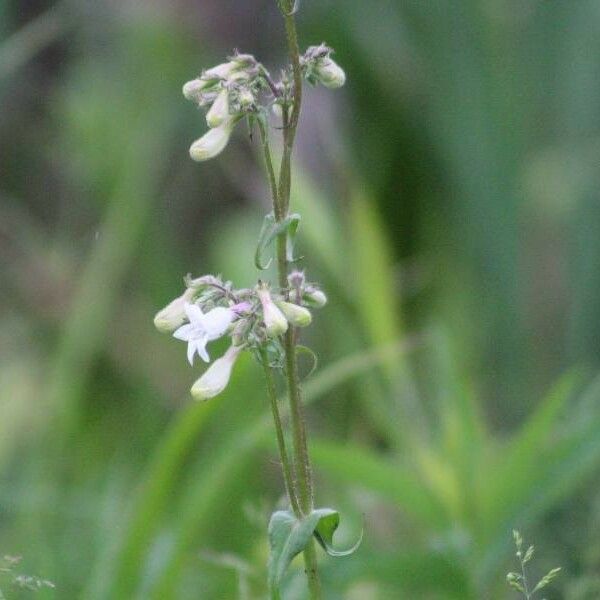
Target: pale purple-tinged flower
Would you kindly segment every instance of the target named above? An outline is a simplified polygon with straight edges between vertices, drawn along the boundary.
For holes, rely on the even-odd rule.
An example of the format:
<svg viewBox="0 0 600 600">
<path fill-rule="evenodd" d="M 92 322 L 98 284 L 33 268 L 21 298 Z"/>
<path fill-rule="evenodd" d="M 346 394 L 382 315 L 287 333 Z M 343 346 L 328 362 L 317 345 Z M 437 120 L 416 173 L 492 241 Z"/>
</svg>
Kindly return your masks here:
<svg viewBox="0 0 600 600">
<path fill-rule="evenodd" d="M 194 399 L 199 400 L 205 400 L 213 397 L 219 394 L 225 389 L 229 382 L 233 366 L 243 346 L 238 346 L 232 345 L 221 358 L 215 360 L 199 379 L 194 383 L 191 389 L 191 394 Z"/>
<path fill-rule="evenodd" d="M 257 294 L 261 303 L 263 311 L 263 319 L 265 324 L 266 332 L 269 337 L 276 337 L 286 332 L 288 327 L 288 323 L 285 317 L 279 308 L 275 304 L 272 299 L 268 288 L 264 286 L 259 286 L 257 289 Z"/>
<path fill-rule="evenodd" d="M 174 332 L 173 336 L 178 339 L 188 343 L 187 356 L 189 362 L 193 366 L 193 360 L 196 353 L 206 362 L 210 361 L 206 347 L 207 343 L 223 336 L 231 324 L 235 317 L 235 313 L 227 308 L 221 307 L 217 307 L 204 314 L 198 305 L 187 303 L 184 308 L 189 323 L 181 326 Z"/>
<path fill-rule="evenodd" d="M 247 301 L 242 301 L 230 307 L 230 311 L 231 310 L 238 316 L 244 315 L 249 312 L 252 308 L 252 303 Z"/>
</svg>

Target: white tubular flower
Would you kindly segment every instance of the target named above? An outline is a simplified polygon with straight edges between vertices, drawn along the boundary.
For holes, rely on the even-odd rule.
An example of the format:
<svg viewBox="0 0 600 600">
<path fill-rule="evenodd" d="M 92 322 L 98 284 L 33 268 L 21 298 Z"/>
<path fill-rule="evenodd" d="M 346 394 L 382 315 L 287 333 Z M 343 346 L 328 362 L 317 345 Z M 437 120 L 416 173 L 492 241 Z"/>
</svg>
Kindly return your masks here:
<svg viewBox="0 0 600 600">
<path fill-rule="evenodd" d="M 325 293 L 318 289 L 306 290 L 303 296 L 303 300 L 307 305 L 312 306 L 318 308 L 322 308 L 328 302 L 327 297 Z"/>
<path fill-rule="evenodd" d="M 240 64 L 235 61 L 231 61 L 224 63 L 222 63 L 212 68 L 207 70 L 203 73 L 202 78 L 206 80 L 221 79 L 226 79 L 230 76 L 232 72 L 239 68 Z"/>
<path fill-rule="evenodd" d="M 211 82 L 199 78 L 192 80 L 185 83 L 182 89 L 183 94 L 186 99 L 193 101 L 200 102 L 202 94 L 205 89 L 211 85 Z"/>
<path fill-rule="evenodd" d="M 194 399 L 199 401 L 211 398 L 219 394 L 225 389 L 229 382 L 231 374 L 232 368 L 242 348 L 241 346 L 236 346 L 232 345 L 221 358 L 215 360 L 199 379 L 193 385 L 191 389 L 191 394 Z"/>
<path fill-rule="evenodd" d="M 219 126 L 211 129 L 191 145 L 189 151 L 190 157 L 197 162 L 205 161 L 215 157 L 222 152 L 227 145 L 234 125 L 234 120 L 229 118 Z"/>
<path fill-rule="evenodd" d="M 320 83 L 326 87 L 332 89 L 338 88 L 343 86 L 346 80 L 346 76 L 344 70 L 334 61 L 328 57 L 324 57 L 316 63 L 314 72 Z"/>
<path fill-rule="evenodd" d="M 210 361 L 206 348 L 207 343 L 223 336 L 226 332 L 235 317 L 235 313 L 229 309 L 222 307 L 217 307 L 204 314 L 198 305 L 186 303 L 184 309 L 189 322 L 176 330 L 173 335 L 177 339 L 188 342 L 187 357 L 189 362 L 193 366 L 193 360 L 196 353 L 206 362 Z"/>
<path fill-rule="evenodd" d="M 172 332 L 183 324 L 186 319 L 185 305 L 192 301 L 196 290 L 188 288 L 181 296 L 175 299 L 155 315 L 154 324 L 158 331 L 163 332 Z"/>
<path fill-rule="evenodd" d="M 276 303 L 277 307 L 281 310 L 288 322 L 297 327 L 304 327 L 309 326 L 312 320 L 312 316 L 309 310 L 303 307 L 293 303 L 282 301 L 277 301 Z"/>
<path fill-rule="evenodd" d="M 229 92 L 227 88 L 223 88 L 220 92 L 207 113 L 206 118 L 207 123 L 210 128 L 214 128 L 218 127 L 228 119 L 229 115 Z"/>
<path fill-rule="evenodd" d="M 284 315 L 281 311 L 275 304 L 272 299 L 268 289 L 265 287 L 259 287 L 257 290 L 257 294 L 261 303 L 263 311 L 263 319 L 265 324 L 267 335 L 270 337 L 276 337 L 286 332 L 288 327 L 288 323 Z"/>
</svg>

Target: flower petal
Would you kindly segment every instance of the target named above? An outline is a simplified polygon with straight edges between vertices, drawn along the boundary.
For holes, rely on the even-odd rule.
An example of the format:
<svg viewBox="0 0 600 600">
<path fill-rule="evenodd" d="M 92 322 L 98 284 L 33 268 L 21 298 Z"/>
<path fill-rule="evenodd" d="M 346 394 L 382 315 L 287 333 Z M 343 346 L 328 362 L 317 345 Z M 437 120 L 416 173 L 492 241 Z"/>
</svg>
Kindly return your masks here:
<svg viewBox="0 0 600 600">
<path fill-rule="evenodd" d="M 189 362 L 193 367 L 193 360 L 197 349 L 197 345 L 195 340 L 190 340 L 188 343 L 187 352 L 187 357 Z"/>
<path fill-rule="evenodd" d="M 204 315 L 202 324 L 205 330 L 209 340 L 213 340 L 222 336 L 235 318 L 235 313 L 230 309 L 222 307 L 216 307 Z"/>
<path fill-rule="evenodd" d="M 193 325 L 187 323 L 178 328 L 173 334 L 174 338 L 184 341 L 189 341 L 192 335 L 193 329 Z"/>
<path fill-rule="evenodd" d="M 203 361 L 207 363 L 210 362 L 210 358 L 206 348 L 207 339 L 204 338 L 200 340 L 197 340 L 196 345 L 197 350 L 198 354 Z"/>
<path fill-rule="evenodd" d="M 198 305 L 194 304 L 186 303 L 184 309 L 187 316 L 191 324 L 194 324 L 202 321 L 204 316 L 201 309 Z"/>
</svg>

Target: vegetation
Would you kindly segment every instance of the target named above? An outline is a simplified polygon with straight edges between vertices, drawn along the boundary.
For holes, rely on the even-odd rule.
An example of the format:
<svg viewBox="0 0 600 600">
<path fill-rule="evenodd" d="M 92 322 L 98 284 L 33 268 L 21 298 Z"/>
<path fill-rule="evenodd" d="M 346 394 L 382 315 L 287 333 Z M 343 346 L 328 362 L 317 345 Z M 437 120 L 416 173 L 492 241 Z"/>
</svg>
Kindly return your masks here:
<svg viewBox="0 0 600 600">
<path fill-rule="evenodd" d="M 319 562 L 326 598 L 514 598 L 504 575 L 514 569 L 510 533 L 516 527 L 543 548 L 532 570 L 532 582 L 558 564 L 564 570 L 543 592 L 548 599 L 589 600 L 598 596 L 600 423 L 598 365 L 597 139 L 598 135 L 598 12 L 593 2 L 475 1 L 316 3 L 304 0 L 297 15 L 300 37 L 307 46 L 328 40 L 349 77 L 342 91 L 306 88 L 290 203 L 304 217 L 297 238 L 297 255 L 310 257 L 310 276 L 321 283 L 331 302 L 314 316 L 303 342 L 320 356 L 314 373 L 310 356 L 300 356 L 318 506 L 335 506 L 344 517 L 335 542 L 351 545 L 364 526 L 363 544 L 352 557 Z M 149 323 L 181 283 L 181 273 L 224 273 L 239 286 L 254 286 L 258 274 L 248 270 L 263 216 L 269 209 L 269 191 L 259 176 L 263 158 L 260 140 L 235 132 L 225 159 L 200 169 L 186 154 L 204 119 L 181 98 L 181 84 L 237 47 L 265 58 L 270 70 L 285 62 L 283 30 L 275 3 L 92 3 L 63 0 L 57 4 L 0 2 L 0 277 L 0 525 L 2 553 L 23 555 L 26 569 L 55 584 L 35 592 L 0 587 L 10 597 L 113 599 L 261 598 L 267 594 L 267 521 L 283 492 L 263 374 L 249 355 L 241 355 L 226 391 L 204 404 L 189 400 L 189 385 L 199 375 L 186 364 L 182 344 L 157 335 Z M 284 579 L 284 599 L 302 598 L 305 591 L 303 565 L 294 561 Z M 215 340 L 215 357 L 227 349 Z"/>
</svg>

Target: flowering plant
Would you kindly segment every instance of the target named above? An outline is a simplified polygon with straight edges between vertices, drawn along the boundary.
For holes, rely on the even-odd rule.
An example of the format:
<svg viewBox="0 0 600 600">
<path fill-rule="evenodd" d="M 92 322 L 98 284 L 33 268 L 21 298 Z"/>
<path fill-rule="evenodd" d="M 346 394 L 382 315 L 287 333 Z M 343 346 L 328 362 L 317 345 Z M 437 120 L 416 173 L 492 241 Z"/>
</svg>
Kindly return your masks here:
<svg viewBox="0 0 600 600">
<path fill-rule="evenodd" d="M 258 128 L 274 208 L 265 218 L 259 237 L 254 260 L 257 269 L 266 271 L 271 261 L 263 261 L 271 244 L 275 246 L 278 281 L 269 283 L 260 279 L 253 288 L 237 289 L 233 283 L 216 276 L 185 277 L 185 291 L 157 314 L 154 321 L 157 328 L 187 343 L 187 359 L 193 365 L 196 354 L 205 362 L 211 362 L 207 344 L 226 335 L 231 343 L 225 354 L 213 362 L 191 387 L 191 396 L 197 400 L 206 400 L 220 394 L 227 386 L 236 360 L 242 351 L 250 351 L 263 368 L 273 417 L 289 510 L 275 511 L 269 523 L 270 558 L 269 563 L 269 584 L 272 598 L 280 598 L 280 583 L 293 557 L 303 552 L 310 598 L 321 598 L 314 540 L 331 556 L 342 556 L 353 552 L 361 541 L 348 551 L 334 550 L 331 540 L 339 522 L 339 514 L 331 508 L 315 508 L 313 488 L 297 363 L 299 329 L 311 324 L 311 308 L 322 308 L 328 300 L 318 284 L 307 281 L 304 272 L 294 267 L 294 239 L 301 220 L 300 215 L 290 212 L 291 158 L 301 109 L 303 80 L 332 89 L 345 84 L 345 72 L 332 58 L 333 50 L 326 45 L 311 46 L 301 55 L 298 45 L 294 17 L 295 8 L 290 0 L 277 0 L 285 25 L 290 61 L 278 80 L 273 79 L 267 69 L 251 55 L 236 53 L 225 62 L 206 70 L 183 86 L 183 96 L 205 110 L 208 131 L 190 145 L 189 154 L 194 161 L 206 161 L 219 155 L 226 147 L 237 123 L 246 119 L 250 129 Z M 280 407 L 276 395 L 275 376 L 283 374 L 287 387 L 293 453 L 288 453 Z M 279 173 L 274 168 L 269 140 L 270 126 L 275 118 L 283 141 Z"/>
</svg>

